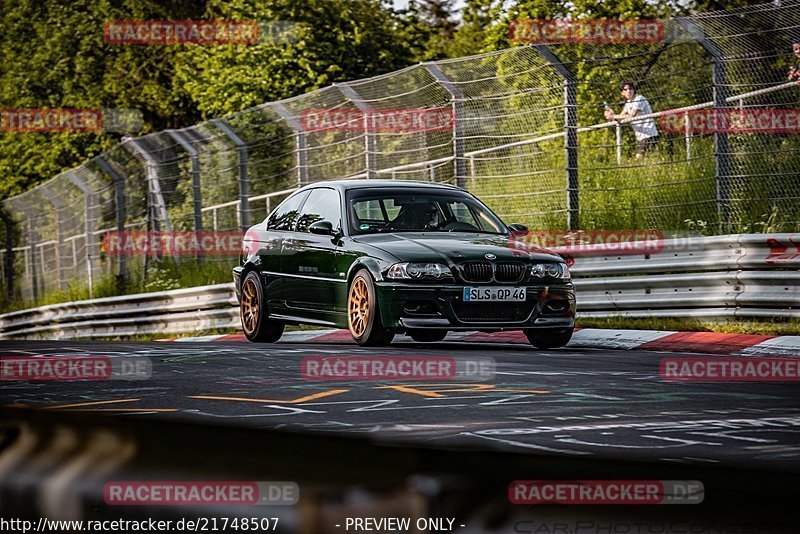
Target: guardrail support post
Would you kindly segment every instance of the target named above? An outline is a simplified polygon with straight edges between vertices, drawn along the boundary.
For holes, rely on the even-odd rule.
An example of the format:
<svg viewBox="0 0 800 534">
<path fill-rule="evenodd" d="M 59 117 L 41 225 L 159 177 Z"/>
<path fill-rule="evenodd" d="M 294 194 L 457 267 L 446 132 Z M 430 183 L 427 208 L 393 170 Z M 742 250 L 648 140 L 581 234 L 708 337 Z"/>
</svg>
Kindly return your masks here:
<svg viewBox="0 0 800 534">
<path fill-rule="evenodd" d="M 117 230 L 121 238 L 125 230 L 126 214 L 125 178 L 114 170 L 102 157 L 97 156 L 93 159 L 106 174 L 110 176 L 115 188 L 115 197 Z M 119 254 L 119 271 L 118 275 L 121 282 L 124 283 L 127 277 L 127 263 L 125 254 Z"/>
<path fill-rule="evenodd" d="M 453 82 L 441 69 L 436 63 L 430 62 L 423 62 L 422 64 L 425 68 L 435 79 L 451 96 L 452 116 L 453 126 L 452 124 L 454 168 L 456 181 L 456 185 L 460 187 L 466 187 L 467 179 L 466 161 L 464 155 L 465 151 L 464 134 L 464 94 L 460 87 Z"/>
<path fill-rule="evenodd" d="M 564 80 L 564 112 L 566 179 L 567 230 L 575 230 L 579 228 L 579 189 L 578 166 L 577 107 L 577 80 L 574 74 L 548 46 L 534 43 L 533 47 L 540 56 L 545 59 Z"/>
<path fill-rule="evenodd" d="M 64 204 L 59 197 L 51 192 L 47 188 L 48 182 L 41 185 L 41 191 L 46 200 L 52 205 L 55 212 L 56 219 L 55 223 L 56 237 L 56 261 L 58 280 L 58 287 L 62 290 L 66 288 L 66 279 L 65 270 L 63 225 L 64 221 Z"/>
<path fill-rule="evenodd" d="M 295 148 L 296 160 L 297 182 L 299 188 L 309 183 L 308 176 L 307 147 L 307 140 L 305 131 L 300 122 L 284 105 L 279 102 L 274 102 L 266 105 L 273 109 L 286 123 L 295 133 Z"/>
<path fill-rule="evenodd" d="M 213 119 L 210 122 L 223 132 L 237 147 L 239 183 L 239 203 L 237 215 L 238 222 L 242 232 L 246 231 L 250 225 L 249 202 L 249 185 L 248 162 L 248 151 L 246 142 L 242 139 L 221 119 Z"/>
<path fill-rule="evenodd" d="M 365 159 L 367 179 L 374 179 L 376 176 L 377 163 L 376 165 L 376 145 L 375 130 L 371 127 L 372 111 L 371 105 L 365 104 L 355 90 L 346 83 L 334 83 L 333 85 L 353 104 L 364 114 L 363 118 L 365 142 L 365 149 L 366 155 Z"/>
<path fill-rule="evenodd" d="M 96 212 L 97 208 L 97 196 L 88 186 L 76 173 L 69 171 L 66 174 L 71 183 L 82 192 L 84 198 L 86 246 L 86 258 L 87 280 L 89 288 L 89 296 L 93 299 L 93 261 L 95 248 L 94 241 L 94 231 L 96 226 L 97 220 Z M 123 269 L 121 264 L 121 274 Z M 123 220 L 123 229 L 124 227 L 124 218 Z M 72 244 L 74 248 L 74 239 Z"/>
<path fill-rule="evenodd" d="M 681 17 L 676 20 L 698 43 L 712 57 L 712 88 L 714 111 L 728 108 L 728 92 L 727 71 L 724 59 L 724 51 L 712 40 L 708 38 L 700 27 L 689 18 Z M 720 233 L 726 233 L 730 230 L 732 221 L 730 206 L 730 150 L 727 132 L 714 131 L 714 136 L 716 175 L 716 196 L 717 210 L 720 222 Z"/>
</svg>

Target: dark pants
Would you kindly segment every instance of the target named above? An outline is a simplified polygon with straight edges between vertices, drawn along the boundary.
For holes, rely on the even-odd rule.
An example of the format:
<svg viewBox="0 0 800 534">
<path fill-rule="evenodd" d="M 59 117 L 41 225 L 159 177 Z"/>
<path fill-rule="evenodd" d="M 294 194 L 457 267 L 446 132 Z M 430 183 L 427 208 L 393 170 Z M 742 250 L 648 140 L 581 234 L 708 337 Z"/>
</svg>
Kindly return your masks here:
<svg viewBox="0 0 800 534">
<path fill-rule="evenodd" d="M 657 145 L 659 139 L 657 135 L 640 140 L 636 140 L 636 151 L 637 155 L 643 155 L 649 151 Z"/>
</svg>

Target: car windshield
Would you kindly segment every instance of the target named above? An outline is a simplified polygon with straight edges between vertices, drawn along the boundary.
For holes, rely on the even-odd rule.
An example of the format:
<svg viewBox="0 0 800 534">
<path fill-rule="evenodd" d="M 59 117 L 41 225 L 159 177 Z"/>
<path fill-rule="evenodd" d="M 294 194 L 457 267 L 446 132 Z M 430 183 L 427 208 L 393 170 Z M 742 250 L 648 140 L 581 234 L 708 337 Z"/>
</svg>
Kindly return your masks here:
<svg viewBox="0 0 800 534">
<path fill-rule="evenodd" d="M 359 235 L 382 232 L 409 232 L 429 231 L 507 234 L 506 225 L 486 206 L 470 195 L 457 191 L 431 190 L 366 189 L 351 192 L 348 198 L 348 208 L 351 235 Z"/>
</svg>

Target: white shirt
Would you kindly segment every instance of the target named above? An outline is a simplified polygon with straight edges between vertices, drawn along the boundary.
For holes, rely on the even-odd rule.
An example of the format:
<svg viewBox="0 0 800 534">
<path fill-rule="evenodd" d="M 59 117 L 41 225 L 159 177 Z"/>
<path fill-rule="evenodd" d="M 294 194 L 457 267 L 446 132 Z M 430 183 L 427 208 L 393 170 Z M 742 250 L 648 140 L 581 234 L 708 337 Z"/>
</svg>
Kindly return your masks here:
<svg viewBox="0 0 800 534">
<path fill-rule="evenodd" d="M 637 141 L 641 141 L 651 137 L 659 136 L 654 118 L 643 119 L 639 120 L 634 117 L 634 120 L 630 123 L 634 132 Z M 621 113 L 631 115 L 635 109 L 637 115 L 646 115 L 652 113 L 652 109 L 646 98 L 639 94 L 635 94 L 633 100 L 626 102 Z"/>
</svg>

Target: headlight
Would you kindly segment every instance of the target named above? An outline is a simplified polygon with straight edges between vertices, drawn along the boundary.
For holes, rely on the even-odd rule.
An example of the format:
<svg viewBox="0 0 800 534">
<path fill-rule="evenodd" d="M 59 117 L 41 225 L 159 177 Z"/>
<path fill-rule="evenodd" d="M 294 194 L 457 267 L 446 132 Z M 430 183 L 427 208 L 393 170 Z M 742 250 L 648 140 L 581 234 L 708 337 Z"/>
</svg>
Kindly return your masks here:
<svg viewBox="0 0 800 534">
<path fill-rule="evenodd" d="M 543 279 L 544 278 L 555 278 L 565 280 L 571 279 L 571 275 L 566 264 L 564 263 L 546 263 L 544 264 L 533 264 L 531 267 L 531 276 L 537 278 Z"/>
<path fill-rule="evenodd" d="M 450 268 L 446 265 L 435 263 L 398 263 L 391 266 L 387 272 L 386 278 L 391 279 L 421 279 L 425 278 L 432 279 L 439 279 L 453 277 Z"/>
</svg>

